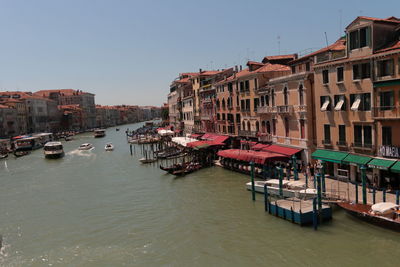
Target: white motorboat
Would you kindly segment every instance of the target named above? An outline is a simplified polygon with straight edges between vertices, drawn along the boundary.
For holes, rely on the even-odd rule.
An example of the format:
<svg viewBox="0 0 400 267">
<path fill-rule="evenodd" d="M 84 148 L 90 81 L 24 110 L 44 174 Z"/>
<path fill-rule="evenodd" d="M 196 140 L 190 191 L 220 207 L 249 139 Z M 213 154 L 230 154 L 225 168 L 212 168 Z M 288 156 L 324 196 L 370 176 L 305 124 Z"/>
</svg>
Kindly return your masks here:
<svg viewBox="0 0 400 267">
<path fill-rule="evenodd" d="M 301 181 L 294 181 L 282 180 L 282 189 L 283 197 L 300 197 L 298 198 L 316 196 L 316 190 L 312 189 L 306 189 L 305 183 Z M 264 194 L 264 185 L 267 184 L 267 189 L 269 194 L 272 195 L 279 196 L 279 179 L 272 179 L 264 181 L 255 181 L 255 190 L 256 192 Z M 246 183 L 246 187 L 248 190 L 252 190 L 251 182 Z"/>
<path fill-rule="evenodd" d="M 44 154 L 46 158 L 57 159 L 55 158 L 60 158 L 64 156 L 64 152 L 62 143 L 60 142 L 47 142 L 44 146 Z"/>
<path fill-rule="evenodd" d="M 81 150 L 89 150 L 93 148 L 94 148 L 92 144 L 88 143 L 83 143 L 85 144 L 81 144 L 78 149 Z"/>
<path fill-rule="evenodd" d="M 94 136 L 95 138 L 104 137 L 106 134 L 106 130 L 104 129 L 95 129 L 94 132 Z"/>
<path fill-rule="evenodd" d="M 114 149 L 114 147 L 112 143 L 107 143 L 105 147 L 105 150 L 108 151 L 113 151 Z"/>
</svg>

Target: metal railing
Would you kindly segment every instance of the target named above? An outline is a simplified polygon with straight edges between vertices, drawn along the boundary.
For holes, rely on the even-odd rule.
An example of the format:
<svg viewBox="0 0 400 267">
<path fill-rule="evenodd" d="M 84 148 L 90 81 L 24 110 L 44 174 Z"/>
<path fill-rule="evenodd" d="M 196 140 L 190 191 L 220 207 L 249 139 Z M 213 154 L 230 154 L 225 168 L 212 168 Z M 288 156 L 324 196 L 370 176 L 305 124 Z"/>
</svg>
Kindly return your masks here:
<svg viewBox="0 0 400 267">
<path fill-rule="evenodd" d="M 285 105 L 281 106 L 277 106 L 277 112 L 280 113 L 291 113 L 293 109 L 293 106 L 289 105 Z"/>
</svg>

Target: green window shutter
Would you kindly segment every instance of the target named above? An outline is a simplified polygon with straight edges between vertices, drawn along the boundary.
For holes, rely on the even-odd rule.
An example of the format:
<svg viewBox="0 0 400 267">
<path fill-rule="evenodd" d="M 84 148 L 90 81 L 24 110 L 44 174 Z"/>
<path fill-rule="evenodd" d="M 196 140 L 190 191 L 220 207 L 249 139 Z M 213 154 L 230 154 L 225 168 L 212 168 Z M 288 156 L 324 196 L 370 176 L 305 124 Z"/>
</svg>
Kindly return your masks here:
<svg viewBox="0 0 400 267">
<path fill-rule="evenodd" d="M 371 42 L 372 44 L 371 39 L 371 27 L 367 27 L 366 30 L 366 45 L 370 47 L 371 47 Z"/>
</svg>

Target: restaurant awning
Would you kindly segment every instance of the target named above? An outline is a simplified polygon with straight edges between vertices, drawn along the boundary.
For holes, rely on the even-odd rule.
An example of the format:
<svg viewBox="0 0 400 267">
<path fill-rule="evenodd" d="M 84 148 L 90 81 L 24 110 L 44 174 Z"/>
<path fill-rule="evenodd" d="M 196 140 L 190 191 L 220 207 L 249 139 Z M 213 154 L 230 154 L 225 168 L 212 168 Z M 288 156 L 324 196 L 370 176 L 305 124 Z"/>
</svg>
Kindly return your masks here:
<svg viewBox="0 0 400 267">
<path fill-rule="evenodd" d="M 326 161 L 337 163 L 342 163 L 343 159 L 350 153 L 344 152 L 333 151 L 329 150 L 317 149 L 316 151 L 312 153 L 312 158 L 321 160 Z"/>
<path fill-rule="evenodd" d="M 264 144 L 258 143 L 250 148 L 253 150 L 258 151 L 259 151 L 266 147 L 271 146 L 268 144 Z"/>
<path fill-rule="evenodd" d="M 392 160 L 382 159 L 378 158 L 374 158 L 368 163 L 368 167 L 373 168 L 381 169 L 383 170 L 387 170 L 397 161 Z"/>
<path fill-rule="evenodd" d="M 397 161 L 390 169 L 391 173 L 392 172 L 400 173 L 400 161 Z"/>
<path fill-rule="evenodd" d="M 226 143 L 222 143 L 209 140 L 199 140 L 201 141 L 196 141 L 188 143 L 187 146 L 192 148 L 199 149 L 208 147 L 213 146 L 224 146 L 225 144 Z"/>
<path fill-rule="evenodd" d="M 348 154 L 343 160 L 344 163 L 352 165 L 365 165 L 373 159 L 373 158 L 365 156 L 363 156 L 352 154 Z"/>
<path fill-rule="evenodd" d="M 249 162 L 254 162 L 258 164 L 263 164 L 267 161 L 270 160 L 274 160 L 287 159 L 287 157 L 281 154 L 274 153 L 270 152 L 264 152 L 248 150 L 232 149 L 229 149 L 225 150 L 221 150 L 216 154 L 221 157 L 234 159 Z"/>
<path fill-rule="evenodd" d="M 211 133 L 207 133 L 205 134 L 200 138 L 203 140 L 211 140 L 216 142 L 221 143 L 225 142 L 229 137 L 229 136 L 213 134 Z"/>
<path fill-rule="evenodd" d="M 282 154 L 287 156 L 291 156 L 301 151 L 301 149 L 292 148 L 273 144 L 265 147 L 261 149 L 261 151 L 272 152 Z"/>
<path fill-rule="evenodd" d="M 191 133 L 189 137 L 191 138 L 195 138 L 195 139 L 200 137 L 204 134 L 198 134 L 192 133 L 192 135 Z"/>
</svg>

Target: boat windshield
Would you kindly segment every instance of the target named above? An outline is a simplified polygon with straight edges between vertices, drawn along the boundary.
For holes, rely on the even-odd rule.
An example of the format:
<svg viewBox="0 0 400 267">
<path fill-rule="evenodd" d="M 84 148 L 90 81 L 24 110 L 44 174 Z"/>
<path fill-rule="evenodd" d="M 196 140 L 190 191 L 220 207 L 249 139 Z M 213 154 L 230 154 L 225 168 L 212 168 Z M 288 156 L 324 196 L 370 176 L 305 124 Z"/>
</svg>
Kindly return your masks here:
<svg viewBox="0 0 400 267">
<path fill-rule="evenodd" d="M 63 149 L 62 145 L 57 145 L 53 146 L 45 146 L 44 149 L 46 151 L 52 151 L 61 150 Z"/>
</svg>

